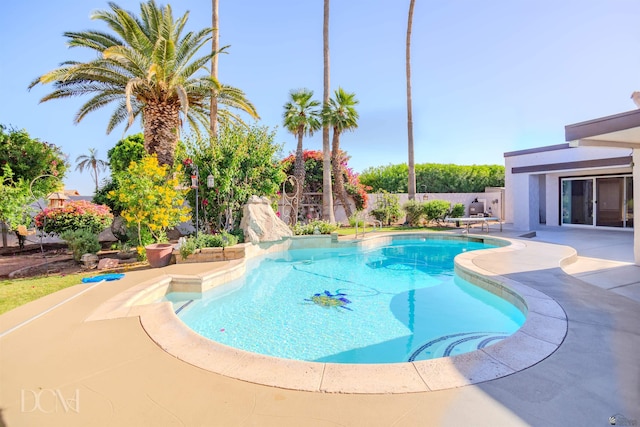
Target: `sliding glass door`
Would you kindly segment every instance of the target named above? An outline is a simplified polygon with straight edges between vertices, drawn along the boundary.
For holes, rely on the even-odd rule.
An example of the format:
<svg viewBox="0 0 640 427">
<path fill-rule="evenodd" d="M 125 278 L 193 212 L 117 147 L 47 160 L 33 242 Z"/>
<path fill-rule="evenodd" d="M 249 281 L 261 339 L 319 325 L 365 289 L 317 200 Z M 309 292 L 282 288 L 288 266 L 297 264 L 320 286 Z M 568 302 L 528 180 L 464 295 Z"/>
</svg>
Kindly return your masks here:
<svg viewBox="0 0 640 427">
<path fill-rule="evenodd" d="M 604 177 L 570 178 L 562 179 L 561 199 L 562 215 L 562 224 L 626 228 L 633 228 L 633 184 L 631 176 L 615 176 L 613 177 Z"/>
</svg>

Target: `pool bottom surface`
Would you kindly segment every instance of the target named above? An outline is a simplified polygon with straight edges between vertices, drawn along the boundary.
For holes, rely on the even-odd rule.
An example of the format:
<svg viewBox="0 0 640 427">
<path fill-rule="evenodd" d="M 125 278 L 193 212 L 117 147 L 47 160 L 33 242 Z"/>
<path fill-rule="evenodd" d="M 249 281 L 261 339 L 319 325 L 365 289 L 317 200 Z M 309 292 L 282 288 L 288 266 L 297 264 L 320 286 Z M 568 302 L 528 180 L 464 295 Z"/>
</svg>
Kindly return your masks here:
<svg viewBox="0 0 640 427">
<path fill-rule="evenodd" d="M 198 300 L 191 294 L 168 294 L 179 317 L 196 332 L 217 342 L 252 352 L 283 358 L 322 362 L 345 363 L 389 363 L 415 361 L 459 354 L 490 346 L 514 333 L 524 323 L 524 315 L 510 303 L 453 275 L 453 258 L 461 252 L 491 247 L 479 242 L 425 239 L 401 241 L 376 249 L 361 252 L 358 248 L 298 250 L 269 255 L 250 261 L 245 277 L 208 292 Z"/>
</svg>

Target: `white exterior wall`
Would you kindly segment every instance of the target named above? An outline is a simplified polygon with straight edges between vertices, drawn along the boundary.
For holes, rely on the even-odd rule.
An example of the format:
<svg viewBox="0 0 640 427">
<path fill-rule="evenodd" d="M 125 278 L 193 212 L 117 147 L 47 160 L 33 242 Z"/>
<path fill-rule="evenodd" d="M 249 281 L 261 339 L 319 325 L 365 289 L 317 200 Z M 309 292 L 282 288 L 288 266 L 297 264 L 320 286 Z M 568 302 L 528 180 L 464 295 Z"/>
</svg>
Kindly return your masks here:
<svg viewBox="0 0 640 427">
<path fill-rule="evenodd" d="M 485 202 L 485 210 L 493 216 L 500 217 L 500 212 L 502 211 L 503 197 L 500 191 L 492 191 L 494 192 L 474 193 L 416 193 L 416 200 L 422 202 L 433 200 L 445 200 L 452 204 L 461 203 L 465 206 L 465 215 L 468 214 L 469 205 L 476 199 Z M 365 211 L 367 214 L 376 207 L 376 202 L 381 195 L 374 192 L 374 194 L 368 194 L 368 205 Z M 347 219 L 342 209 L 336 209 L 335 213 L 337 222 L 347 223 Z M 401 206 L 408 202 L 409 198 L 407 193 L 395 194 L 399 197 L 399 201 Z M 404 223 L 404 216 L 398 220 Z"/>
<path fill-rule="evenodd" d="M 416 200 L 422 202 L 430 200 L 446 200 L 452 204 L 461 203 L 465 206 L 465 215 L 468 214 L 468 210 L 470 203 L 477 199 L 485 202 L 485 210 L 493 216 L 500 217 L 503 209 L 504 201 L 504 196 L 500 190 L 480 193 L 416 193 Z M 345 224 L 349 223 L 341 203 L 336 199 L 334 206 L 334 210 L 336 222 Z M 376 202 L 381 195 L 376 193 L 368 194 L 368 200 L 367 207 L 364 211 L 367 216 L 376 206 Z M 403 206 L 409 199 L 407 193 L 396 194 L 399 198 L 400 205 Z M 278 211 L 282 213 L 285 209 L 283 200 L 280 198 Z M 404 216 L 398 220 L 404 223 Z M 352 203 L 352 208 L 355 213 L 355 207 Z M 491 190 L 496 190 L 492 186 Z"/>
<path fill-rule="evenodd" d="M 633 189 L 634 211 L 634 255 L 636 264 L 640 265 L 640 217 L 638 214 L 638 205 L 640 201 L 640 149 L 637 148 L 633 150 L 633 176 L 634 182 Z"/>
<path fill-rule="evenodd" d="M 513 168 L 554 164 L 559 163 L 594 160 L 627 156 L 631 153 L 629 148 L 576 147 L 519 154 L 518 152 L 508 153 L 505 157 L 505 221 L 514 225 L 514 229 L 526 231 L 535 229 L 539 226 L 540 188 L 540 179 L 544 180 L 544 200 L 541 205 L 545 208 L 546 225 L 553 226 L 560 226 L 560 178 L 605 174 L 630 173 L 631 167 L 608 167 L 523 173 L 513 173 Z M 640 186 L 640 174 L 636 171 L 634 175 L 634 200 L 638 197 L 636 192 Z M 640 162 L 634 160 L 636 165 Z M 636 230 L 638 225 L 636 220 Z"/>
</svg>

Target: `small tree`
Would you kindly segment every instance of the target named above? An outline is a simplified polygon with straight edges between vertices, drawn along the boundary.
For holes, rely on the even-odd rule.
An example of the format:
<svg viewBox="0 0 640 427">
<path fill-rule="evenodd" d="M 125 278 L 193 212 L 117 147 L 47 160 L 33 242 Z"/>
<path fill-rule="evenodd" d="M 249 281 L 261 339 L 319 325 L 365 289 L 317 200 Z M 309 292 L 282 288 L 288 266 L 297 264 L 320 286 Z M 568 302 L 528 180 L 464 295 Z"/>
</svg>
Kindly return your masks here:
<svg viewBox="0 0 640 427">
<path fill-rule="evenodd" d="M 8 129 L 0 124 L 0 222 L 5 222 L 9 231 L 16 231 L 18 226 L 22 225 L 27 226 L 31 223 L 31 211 L 29 204 L 35 201 L 33 197 L 40 198 L 59 188 L 60 182 L 59 178 L 63 177 L 67 169 L 63 154 L 56 146 L 31 138 L 25 130 Z"/>
<path fill-rule="evenodd" d="M 401 208 L 398 195 L 389 193 L 383 190 L 382 189 L 381 195 L 377 201 L 375 207 L 370 213 L 378 220 L 387 225 L 390 225 L 397 220 L 401 213 Z"/>
<path fill-rule="evenodd" d="M 59 148 L 52 144 L 30 137 L 26 130 L 7 129 L 4 125 L 0 125 L 0 169 L 8 165 L 11 169 L 11 177 L 8 181 L 5 173 L 5 185 L 11 185 L 23 180 L 27 186 L 31 185 L 31 190 L 36 198 L 44 196 L 58 189 L 61 180 L 64 176 L 68 167 L 64 155 Z M 43 179 L 35 179 L 41 177 Z"/>
<path fill-rule="evenodd" d="M 183 176 L 187 181 L 191 172 L 191 164 L 197 165 L 200 175 L 200 184 L 198 189 L 191 189 L 187 195 L 190 206 L 195 206 L 195 191 L 199 191 L 199 224 L 207 224 L 212 231 L 237 230 L 242 216 L 238 214 L 251 195 L 272 197 L 274 201 L 279 187 L 285 177 L 280 164 L 276 158 L 281 149 L 280 145 L 274 143 L 275 133 L 266 127 L 254 125 L 249 128 L 237 125 L 227 126 L 221 125 L 216 139 L 212 142 L 207 140 L 194 138 L 184 141 L 185 153 L 178 153 L 178 158 L 182 157 L 182 161 L 190 166 L 184 168 Z M 214 185 L 211 189 L 207 187 L 207 178 L 209 174 L 214 178 Z"/>
<path fill-rule="evenodd" d="M 28 226 L 31 220 L 29 214 L 29 208 L 28 206 L 30 198 L 28 183 L 21 179 L 14 181 L 11 168 L 6 164 L 0 174 L 0 221 L 5 223 L 12 230 L 16 230 L 17 226 L 22 225 Z"/>
<path fill-rule="evenodd" d="M 117 174 L 115 178 L 118 184 L 118 188 L 109 193 L 109 197 L 125 206 L 122 215 L 128 225 L 136 225 L 138 242 L 140 252 L 145 244 L 150 243 L 143 240 L 145 231 L 149 232 L 155 241 L 161 241 L 166 239 L 166 230 L 188 220 L 189 208 L 184 205 L 185 190 L 179 188 L 179 178 L 182 167 L 178 164 L 175 169 L 175 173 L 171 174 L 168 166 L 159 164 L 156 155 L 146 156 L 139 162 L 132 162 L 124 173 Z"/>
</svg>

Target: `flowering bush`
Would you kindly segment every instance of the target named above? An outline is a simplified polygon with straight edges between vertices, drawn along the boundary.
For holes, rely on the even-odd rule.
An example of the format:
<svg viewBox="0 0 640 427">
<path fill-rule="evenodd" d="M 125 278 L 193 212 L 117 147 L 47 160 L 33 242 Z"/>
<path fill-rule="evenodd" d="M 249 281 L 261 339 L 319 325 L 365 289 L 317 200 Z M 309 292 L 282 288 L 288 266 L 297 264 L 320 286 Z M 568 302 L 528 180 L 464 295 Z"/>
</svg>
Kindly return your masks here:
<svg viewBox="0 0 640 427">
<path fill-rule="evenodd" d="M 305 150 L 303 153 L 303 158 L 305 162 L 305 169 L 306 173 L 305 180 L 304 192 L 322 192 L 323 170 L 322 166 L 323 154 L 321 151 L 313 150 Z M 343 152 L 342 172 L 343 172 L 345 188 L 347 192 L 353 199 L 356 205 L 356 210 L 361 210 L 367 208 L 368 198 L 367 191 L 371 190 L 371 188 L 360 183 L 358 174 L 354 172 L 352 168 L 349 168 L 347 162 L 350 157 Z M 287 175 L 292 175 L 295 161 L 295 154 L 292 154 L 282 160 L 284 170 Z M 293 188 L 287 188 L 286 192 L 293 192 Z"/>
<path fill-rule="evenodd" d="M 55 208 L 46 208 L 35 216 L 36 227 L 42 230 L 46 233 L 54 233 L 59 235 L 67 231 L 72 231 L 80 229 L 84 229 L 90 231 L 91 233 L 98 234 L 107 227 L 111 225 L 113 218 L 109 208 L 104 205 L 99 205 L 83 200 L 77 201 L 69 201 L 63 207 Z"/>
<path fill-rule="evenodd" d="M 117 200 L 124 208 L 121 215 L 129 225 L 137 225 L 138 243 L 141 247 L 148 242 L 143 241 L 144 232 L 148 230 L 156 241 L 162 241 L 167 228 L 175 226 L 182 222 L 189 220 L 189 208 L 184 205 L 184 198 L 186 190 L 179 189 L 179 181 L 177 177 L 181 172 L 181 165 L 177 166 L 175 174 L 171 175 L 168 166 L 159 164 L 156 155 L 145 157 L 138 162 L 131 162 L 126 171 L 117 175 L 118 189 L 108 193 L 108 197 Z"/>
</svg>

